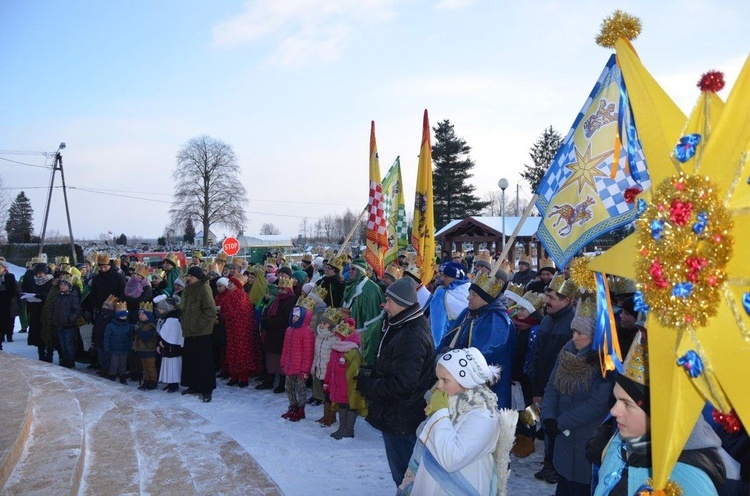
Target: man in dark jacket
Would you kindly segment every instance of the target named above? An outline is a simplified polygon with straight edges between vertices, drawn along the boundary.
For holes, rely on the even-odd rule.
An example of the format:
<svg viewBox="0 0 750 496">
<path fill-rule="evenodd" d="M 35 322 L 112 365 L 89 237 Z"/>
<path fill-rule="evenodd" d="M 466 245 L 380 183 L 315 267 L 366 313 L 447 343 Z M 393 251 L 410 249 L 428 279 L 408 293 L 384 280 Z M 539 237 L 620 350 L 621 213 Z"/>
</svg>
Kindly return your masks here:
<svg viewBox="0 0 750 496">
<path fill-rule="evenodd" d="M 567 342 L 572 338 L 571 323 L 574 317 L 573 299 L 579 290 L 571 280 L 565 280 L 563 273 L 558 273 L 549 284 L 545 291 L 545 308 L 546 314 L 540 323 L 539 334 L 534 348 L 531 372 L 533 403 L 542 404 L 544 391 L 557 359 L 558 355 Z M 557 475 L 552 465 L 552 459 L 554 451 L 554 438 L 545 434 L 545 453 L 543 469 L 535 474 L 535 478 L 556 484 Z"/>
<path fill-rule="evenodd" d="M 383 336 L 379 345 L 375 363 L 372 369 L 362 368 L 357 379 L 357 388 L 369 402 L 367 422 L 382 432 L 387 458 L 394 482 L 398 485 L 402 482 L 416 439 L 416 428 L 425 419 L 424 410 L 426 405 L 424 394 L 435 383 L 434 370 L 435 357 L 434 344 L 427 320 L 423 315 L 416 294 L 416 283 L 410 278 L 403 278 L 388 287 L 383 307 L 387 315 L 383 327 Z"/>
<path fill-rule="evenodd" d="M 92 280 L 91 291 L 85 300 L 83 305 L 85 310 L 94 314 L 100 311 L 103 304 L 111 294 L 122 301 L 126 282 L 124 275 L 120 272 L 111 266 L 109 254 L 105 252 L 97 254 L 97 259 L 98 271 Z"/>
<path fill-rule="evenodd" d="M 18 297 L 18 286 L 14 275 L 7 270 L 7 264 L 4 258 L 0 262 L 0 350 L 2 350 L 2 340 L 12 341 L 15 318 L 12 309 L 13 303 Z"/>
</svg>

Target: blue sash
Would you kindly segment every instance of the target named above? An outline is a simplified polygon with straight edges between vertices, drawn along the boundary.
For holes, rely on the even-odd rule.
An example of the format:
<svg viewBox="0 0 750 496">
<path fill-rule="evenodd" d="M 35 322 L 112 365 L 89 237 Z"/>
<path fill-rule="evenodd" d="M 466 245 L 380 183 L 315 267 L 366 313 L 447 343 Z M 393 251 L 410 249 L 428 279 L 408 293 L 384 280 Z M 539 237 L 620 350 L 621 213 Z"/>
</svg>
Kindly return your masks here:
<svg viewBox="0 0 750 496">
<path fill-rule="evenodd" d="M 450 494 L 460 494 L 470 496 L 480 496 L 476 489 L 472 485 L 459 471 L 451 472 L 446 471 L 437 461 L 431 453 L 418 438 L 415 448 L 414 453 L 410 466 L 415 474 L 413 463 L 419 460 L 430 475 L 440 486 L 443 490 Z"/>
</svg>

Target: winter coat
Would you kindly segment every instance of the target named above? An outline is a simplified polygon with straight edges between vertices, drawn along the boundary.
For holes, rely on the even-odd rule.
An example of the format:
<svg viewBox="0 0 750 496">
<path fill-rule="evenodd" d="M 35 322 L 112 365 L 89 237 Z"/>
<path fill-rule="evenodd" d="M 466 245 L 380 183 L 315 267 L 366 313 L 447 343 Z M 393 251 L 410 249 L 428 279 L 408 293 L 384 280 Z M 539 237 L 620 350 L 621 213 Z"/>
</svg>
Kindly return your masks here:
<svg viewBox="0 0 750 496">
<path fill-rule="evenodd" d="M 282 370 L 285 375 L 300 375 L 309 374 L 312 366 L 315 341 L 314 332 L 309 328 L 309 323 L 312 317 L 312 312 L 300 306 L 300 318 L 298 322 L 289 326 L 286 331 L 283 346 L 281 361 Z"/>
<path fill-rule="evenodd" d="M 157 328 L 159 335 L 159 345 L 161 348 L 161 353 L 162 357 L 167 358 L 182 357 L 182 348 L 184 344 L 184 340 L 179 319 L 179 311 L 177 310 L 167 315 L 165 319 L 160 319 L 157 323 Z"/>
<path fill-rule="evenodd" d="M 134 276 L 128 280 L 124 289 L 124 300 L 126 301 L 128 313 L 128 321 L 134 324 L 138 322 L 138 314 L 141 302 L 148 302 L 152 300 L 153 296 L 152 288 L 150 283 L 147 278 L 139 279 Z"/>
<path fill-rule="evenodd" d="M 424 394 L 435 382 L 434 368 L 435 360 L 435 349 L 428 321 L 423 315 L 419 305 L 415 304 L 385 322 L 383 326 L 383 336 L 380 342 L 376 361 L 368 378 L 366 370 L 361 370 L 357 380 L 357 388 L 369 402 L 367 420 L 376 429 L 393 434 L 413 434 L 424 418 L 424 409 L 426 405 Z"/>
<path fill-rule="evenodd" d="M 312 367 L 311 372 L 315 377 L 321 380 L 324 380 L 331 353 L 331 347 L 336 338 L 333 329 L 324 329 L 319 326 L 317 328 L 317 334 L 315 340 L 315 347 Z"/>
<path fill-rule="evenodd" d="M 180 269 L 176 267 L 172 267 L 171 269 L 165 272 L 165 276 L 163 280 L 164 285 L 160 287 L 161 294 L 168 296 L 172 296 L 174 291 L 174 283 L 181 275 Z"/>
<path fill-rule="evenodd" d="M 367 402 L 356 389 L 356 378 L 362 363 L 362 356 L 359 350 L 360 342 L 358 334 L 354 333 L 348 337 L 335 341 L 332 346 L 332 350 L 326 373 L 324 389 L 328 392 L 330 398 L 333 403 L 343 403 L 348 404 L 350 410 L 356 410 L 362 417 L 367 415 Z"/>
<path fill-rule="evenodd" d="M 533 352 L 532 366 L 529 373 L 532 383 L 533 396 L 543 396 L 548 381 L 560 350 L 569 342 L 572 337 L 571 323 L 574 316 L 574 308 L 570 306 L 552 314 L 546 315 L 540 323 L 539 332 Z"/>
<path fill-rule="evenodd" d="M 183 292 L 182 305 L 182 313 L 180 319 L 183 335 L 185 338 L 209 335 L 213 332 L 213 326 L 216 319 L 216 307 L 214 300 L 208 281 L 205 279 L 187 285 Z"/>
<path fill-rule="evenodd" d="M 316 284 L 327 290 L 327 294 L 325 300 L 326 305 L 333 308 L 340 308 L 342 305 L 343 296 L 345 287 L 345 283 L 340 275 L 337 274 L 333 276 L 321 278 Z"/>
<path fill-rule="evenodd" d="M 98 312 L 95 318 L 92 333 L 92 346 L 96 348 L 103 348 L 103 345 L 105 330 L 110 321 L 114 318 L 114 309 L 103 309 L 99 312 Z"/>
<path fill-rule="evenodd" d="M 84 307 L 89 311 L 99 310 L 110 295 L 113 295 L 119 299 L 123 299 L 126 282 L 124 275 L 113 267 L 105 272 L 100 270 L 92 279 L 91 290 L 85 301 Z"/>
<path fill-rule="evenodd" d="M 271 310 L 273 307 L 273 303 L 265 308 L 262 321 L 262 327 L 265 338 L 265 346 L 266 352 L 281 355 L 283 350 L 286 328 L 288 327 L 289 317 L 296 303 L 297 298 L 292 293 L 288 293 L 282 289 L 273 301 L 278 301 L 275 315 L 271 315 Z"/>
<path fill-rule="evenodd" d="M 159 337 L 156 328 L 156 323 L 153 321 L 147 321 L 145 322 L 139 321 L 135 327 L 133 344 L 132 348 L 137 354 L 138 358 L 152 358 L 157 356 L 156 350 Z"/>
<path fill-rule="evenodd" d="M 597 351 L 592 351 L 590 345 L 577 352 L 572 341 L 565 345 L 558 357 L 543 396 L 542 419 L 556 419 L 558 428 L 564 432 L 569 430 L 569 435 L 561 434 L 556 436 L 553 460 L 553 464 L 558 473 L 568 480 L 584 484 L 590 484 L 592 467 L 585 455 L 586 443 L 595 433 L 597 427 L 607 415 L 612 403 L 612 392 L 614 385 L 614 376 L 610 373 L 605 379 L 601 376 Z M 580 367 L 568 369 L 577 372 L 566 377 L 561 362 L 576 357 L 579 364 L 584 362 L 590 365 L 584 369 Z"/>
<path fill-rule="evenodd" d="M 10 315 L 11 305 L 12 301 L 18 296 L 18 285 L 14 275 L 6 269 L 5 273 L 0 278 L 0 315 L 8 316 Z"/>
<path fill-rule="evenodd" d="M 50 318 L 51 324 L 54 331 L 58 331 L 67 328 L 77 328 L 77 322 L 82 314 L 81 306 L 77 292 L 73 290 L 69 290 L 66 294 L 58 293 L 54 300 Z"/>
<path fill-rule="evenodd" d="M 103 347 L 106 352 L 112 354 L 128 354 L 132 345 L 132 333 L 133 325 L 127 322 L 127 320 L 113 319 L 107 326 L 105 330 Z"/>
</svg>

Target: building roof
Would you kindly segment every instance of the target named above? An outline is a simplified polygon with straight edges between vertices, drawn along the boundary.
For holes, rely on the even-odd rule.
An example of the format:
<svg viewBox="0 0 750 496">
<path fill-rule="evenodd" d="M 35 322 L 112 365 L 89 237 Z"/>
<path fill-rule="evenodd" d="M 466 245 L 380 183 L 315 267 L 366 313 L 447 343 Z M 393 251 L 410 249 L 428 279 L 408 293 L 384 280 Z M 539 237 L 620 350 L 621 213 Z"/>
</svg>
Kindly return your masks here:
<svg viewBox="0 0 750 496">
<path fill-rule="evenodd" d="M 469 216 L 463 219 L 452 220 L 435 234 L 436 239 L 440 239 L 449 234 L 454 236 L 467 235 L 471 235 L 472 231 L 478 233 L 480 232 L 486 235 L 503 236 L 503 226 L 502 217 Z M 541 217 L 527 217 L 518 233 L 518 237 L 531 237 L 535 235 L 538 229 L 542 219 Z M 510 236 L 513 232 L 520 221 L 522 217 L 511 217 L 505 216 L 505 232 L 506 236 Z"/>
</svg>

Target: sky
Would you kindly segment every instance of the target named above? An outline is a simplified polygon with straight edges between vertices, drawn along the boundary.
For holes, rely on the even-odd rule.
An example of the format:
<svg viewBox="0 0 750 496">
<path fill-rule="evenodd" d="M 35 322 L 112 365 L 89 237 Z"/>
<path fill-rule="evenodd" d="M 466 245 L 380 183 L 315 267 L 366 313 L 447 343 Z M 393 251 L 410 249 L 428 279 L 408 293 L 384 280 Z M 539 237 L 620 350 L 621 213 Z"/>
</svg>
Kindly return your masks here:
<svg viewBox="0 0 750 496">
<path fill-rule="evenodd" d="M 687 115 L 698 98 L 697 81 L 706 70 L 724 71 L 728 86 L 719 95 L 726 98 L 748 53 L 750 1 L 535 1 L 501 2 L 486 0 L 310 0 L 210 2 L 187 0 L 124 2 L 39 0 L 4 0 L 0 7 L 0 176 L 11 199 L 23 190 L 32 202 L 35 230 L 40 233 L 50 181 L 52 160 L 40 152 L 55 152 L 60 142 L 67 143 L 62 155 L 74 238 L 95 239 L 110 232 L 138 238 L 157 238 L 170 226 L 169 211 L 174 184 L 171 176 L 178 150 L 192 138 L 206 134 L 234 147 L 248 199 L 245 234 L 258 234 L 263 223 L 273 223 L 285 235 L 296 237 L 304 217 L 311 224 L 323 216 L 362 211 L 367 201 L 370 121 L 374 121 L 382 176 L 400 155 L 408 212 L 415 185 L 423 111 L 428 109 L 431 127 L 447 119 L 470 147 L 475 165 L 472 181 L 480 198 L 496 190 L 499 178 L 509 179 L 507 194 L 527 201 L 533 192 L 520 177 L 533 143 L 549 125 L 565 136 L 612 52 L 594 43 L 602 20 L 619 8 L 642 19 L 643 31 L 633 45 L 648 69 Z M 53 189 L 47 234 L 68 234 L 62 190 Z M 211 229 L 219 238 L 237 233 L 217 225 Z"/>
</svg>

